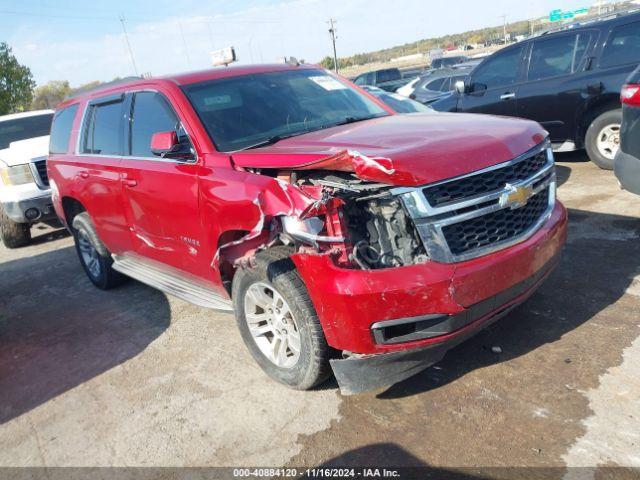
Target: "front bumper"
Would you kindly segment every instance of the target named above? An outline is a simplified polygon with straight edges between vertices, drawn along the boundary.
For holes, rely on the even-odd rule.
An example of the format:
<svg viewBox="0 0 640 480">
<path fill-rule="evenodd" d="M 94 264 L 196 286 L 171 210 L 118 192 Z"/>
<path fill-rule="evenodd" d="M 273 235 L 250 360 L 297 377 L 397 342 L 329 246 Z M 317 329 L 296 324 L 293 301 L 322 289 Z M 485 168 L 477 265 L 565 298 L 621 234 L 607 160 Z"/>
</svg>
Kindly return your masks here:
<svg viewBox="0 0 640 480">
<path fill-rule="evenodd" d="M 331 361 L 342 391 L 355 392 L 391 384 L 408 377 L 440 360 L 445 352 L 491 322 L 496 320 L 532 294 L 557 263 L 561 249 L 566 239 L 567 214 L 563 204 L 557 202 L 549 218 L 536 233 L 523 242 L 485 256 L 462 262 L 445 264 L 432 261 L 404 267 L 364 271 L 337 267 L 327 255 L 296 254 L 292 258 L 309 291 L 329 345 L 352 355 L 348 359 Z M 400 319 L 430 318 L 443 315 L 452 321 L 437 325 L 444 329 L 432 335 L 399 343 L 384 343 L 374 332 L 375 326 Z"/>
<path fill-rule="evenodd" d="M 635 194 L 640 195 L 640 159 L 625 153 L 620 148 L 615 156 L 614 172 L 623 189 Z"/>
<path fill-rule="evenodd" d="M 457 330 L 444 333 L 445 340 L 425 347 L 383 354 L 358 356 L 341 359 L 329 360 L 342 393 L 346 395 L 355 394 L 391 385 L 411 377 L 441 360 L 448 351 L 506 315 L 532 295 L 558 264 L 560 255 L 558 253 L 541 269 L 532 276 L 506 290 L 467 309 L 463 313 L 452 317 L 463 322 Z"/>
<path fill-rule="evenodd" d="M 2 206 L 9 218 L 18 223 L 32 223 L 38 221 L 57 218 L 52 203 L 51 193 L 40 197 L 15 200 L 10 200 L 2 202 Z M 38 212 L 36 218 L 27 218 L 26 211 L 34 208 Z"/>
</svg>

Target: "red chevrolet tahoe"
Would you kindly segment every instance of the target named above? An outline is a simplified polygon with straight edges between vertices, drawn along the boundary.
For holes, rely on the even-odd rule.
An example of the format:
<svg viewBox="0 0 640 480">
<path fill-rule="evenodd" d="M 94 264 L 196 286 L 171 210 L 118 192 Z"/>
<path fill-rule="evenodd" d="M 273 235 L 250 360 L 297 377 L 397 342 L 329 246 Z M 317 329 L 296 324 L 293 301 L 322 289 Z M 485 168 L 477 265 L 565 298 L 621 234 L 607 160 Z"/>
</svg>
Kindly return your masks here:
<svg viewBox="0 0 640 480">
<path fill-rule="evenodd" d="M 314 66 L 270 65 L 216 69 L 164 78 L 139 80 L 83 94 L 60 105 L 55 115 L 48 168 L 55 210 L 74 236 L 79 259 L 90 280 L 101 289 L 113 288 L 128 276 L 206 308 L 234 311 L 241 335 L 252 356 L 268 375 L 293 388 L 308 389 L 327 379 L 332 369 L 343 392 L 354 393 L 395 383 L 440 360 L 447 350 L 502 316 L 533 293 L 558 262 L 566 234 L 567 212 L 557 200 L 554 162 L 546 132 L 535 122 L 491 116 L 437 113 L 399 114 L 345 80 Z"/>
</svg>

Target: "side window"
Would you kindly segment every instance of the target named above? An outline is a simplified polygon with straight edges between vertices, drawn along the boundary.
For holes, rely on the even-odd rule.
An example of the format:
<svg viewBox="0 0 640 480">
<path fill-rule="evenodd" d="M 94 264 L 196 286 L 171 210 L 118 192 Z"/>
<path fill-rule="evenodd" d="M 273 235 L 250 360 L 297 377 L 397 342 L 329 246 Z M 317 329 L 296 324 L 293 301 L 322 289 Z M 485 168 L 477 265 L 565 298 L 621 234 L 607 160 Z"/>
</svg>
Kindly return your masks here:
<svg viewBox="0 0 640 480">
<path fill-rule="evenodd" d="M 431 81 L 424 86 L 424 89 L 432 91 L 439 91 L 442 86 L 445 79 L 444 78 L 440 78 Z"/>
<path fill-rule="evenodd" d="M 517 81 L 522 51 L 522 46 L 494 54 L 479 67 L 473 75 L 471 83 L 484 85 L 488 89 L 511 85 Z"/>
<path fill-rule="evenodd" d="M 577 70 L 583 58 L 588 45 L 590 36 L 587 34 L 573 34 L 535 41 L 532 48 L 528 72 L 528 80 L 536 80 L 570 74 Z"/>
<path fill-rule="evenodd" d="M 599 64 L 600 67 L 608 67 L 632 63 L 640 63 L 640 22 L 635 22 L 613 28 L 602 52 Z"/>
<path fill-rule="evenodd" d="M 447 92 L 451 89 L 450 88 L 451 77 L 448 77 L 444 79 L 442 85 L 441 85 L 439 90 L 442 92 Z"/>
<path fill-rule="evenodd" d="M 78 107 L 77 103 L 59 111 L 54 116 L 50 134 L 50 139 L 49 152 L 52 154 L 62 154 L 67 153 L 72 126 Z"/>
<path fill-rule="evenodd" d="M 361 86 L 361 85 L 365 85 L 365 75 L 361 75 L 357 77 L 356 78 L 354 81 L 355 84 Z"/>
<path fill-rule="evenodd" d="M 93 104 L 89 105 L 83 133 L 82 153 L 106 155 L 122 155 L 121 145 L 123 110 L 123 101 L 119 98 L 118 100 L 102 103 Z"/>
<path fill-rule="evenodd" d="M 130 124 L 130 146 L 129 151 L 132 156 L 143 157 L 154 157 L 150 147 L 152 134 L 160 132 L 173 131 L 177 128 L 179 121 L 168 101 L 159 93 L 155 92 L 139 92 L 134 95 L 132 106 L 132 114 Z"/>
</svg>

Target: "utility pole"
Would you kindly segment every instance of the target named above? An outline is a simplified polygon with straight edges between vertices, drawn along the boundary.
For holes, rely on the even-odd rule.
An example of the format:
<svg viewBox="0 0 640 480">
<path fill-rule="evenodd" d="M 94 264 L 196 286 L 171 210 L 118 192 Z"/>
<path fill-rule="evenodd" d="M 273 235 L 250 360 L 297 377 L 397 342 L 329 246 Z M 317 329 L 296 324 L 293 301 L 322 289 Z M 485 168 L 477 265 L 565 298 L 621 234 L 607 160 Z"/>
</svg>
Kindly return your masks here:
<svg viewBox="0 0 640 480">
<path fill-rule="evenodd" d="M 507 41 L 506 26 L 506 20 L 507 16 L 508 15 L 504 14 L 500 16 L 503 20 L 503 42 L 506 46 Z"/>
<path fill-rule="evenodd" d="M 124 15 L 121 14 L 119 17 L 125 37 L 126 44 L 129 52 L 130 57 L 133 67 L 136 76 L 138 76 L 139 75 L 135 61 L 134 56 L 129 40 L 127 31 L 125 25 L 125 19 Z"/>
<path fill-rule="evenodd" d="M 338 73 L 338 63 L 336 47 L 336 34 L 335 23 L 337 23 L 337 21 L 331 18 L 330 18 L 328 22 L 329 26 L 329 33 L 331 36 L 333 48 L 334 66 L 335 73 Z"/>
</svg>

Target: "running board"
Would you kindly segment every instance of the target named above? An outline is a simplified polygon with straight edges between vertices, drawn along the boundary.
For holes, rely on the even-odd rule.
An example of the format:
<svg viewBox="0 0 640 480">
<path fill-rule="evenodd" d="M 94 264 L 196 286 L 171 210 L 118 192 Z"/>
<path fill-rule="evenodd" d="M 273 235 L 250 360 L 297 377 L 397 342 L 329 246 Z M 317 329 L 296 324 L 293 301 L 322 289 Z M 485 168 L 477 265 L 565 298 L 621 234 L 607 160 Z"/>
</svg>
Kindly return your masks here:
<svg viewBox="0 0 640 480">
<path fill-rule="evenodd" d="M 213 290 L 203 285 L 186 278 L 173 269 L 137 256 L 125 255 L 127 256 L 113 255 L 114 262 L 112 266 L 117 271 L 150 286 L 189 302 L 202 307 L 228 312 L 233 310 L 231 301 L 223 297 Z"/>
</svg>

